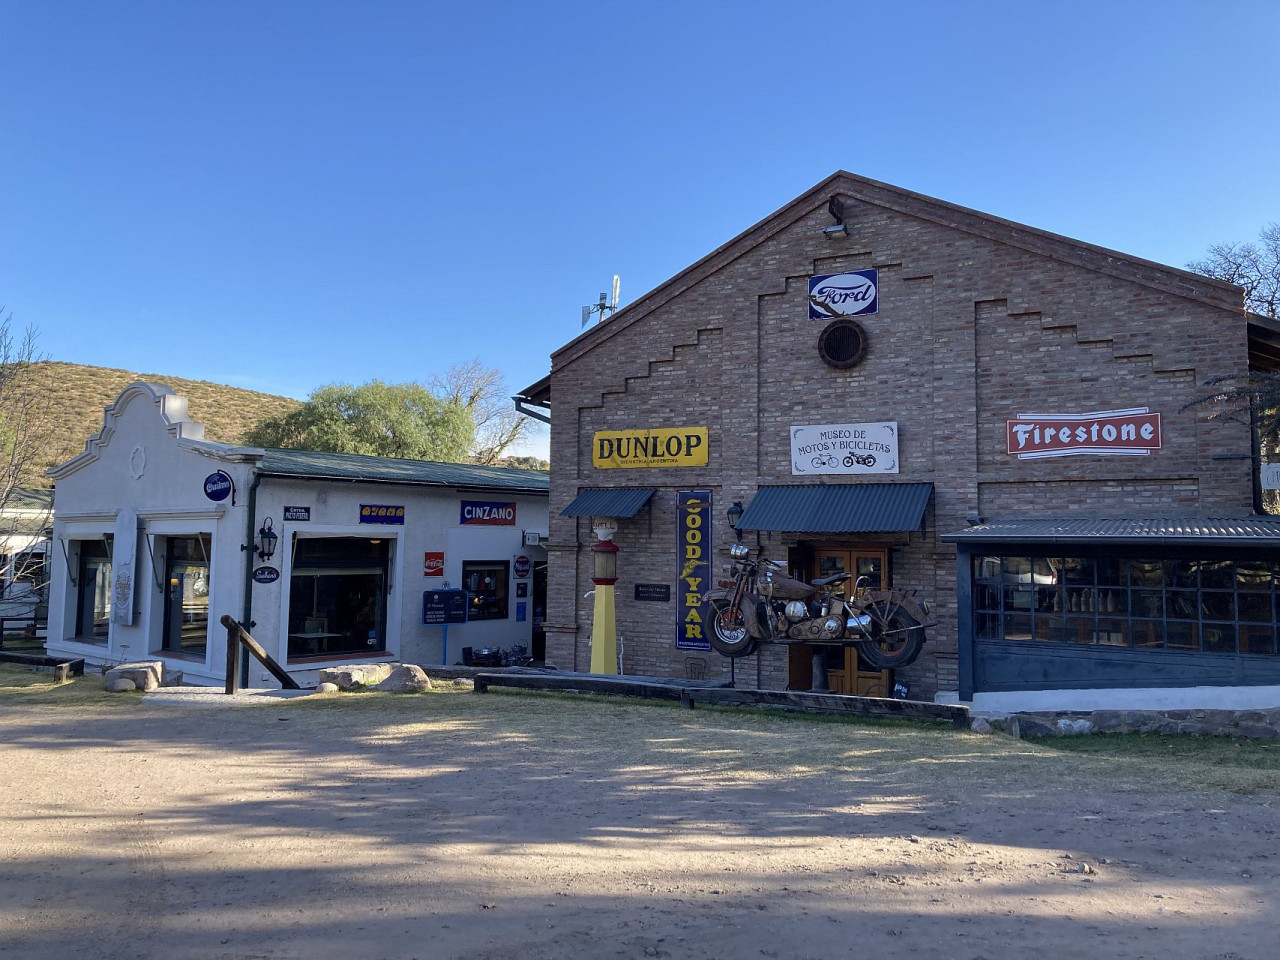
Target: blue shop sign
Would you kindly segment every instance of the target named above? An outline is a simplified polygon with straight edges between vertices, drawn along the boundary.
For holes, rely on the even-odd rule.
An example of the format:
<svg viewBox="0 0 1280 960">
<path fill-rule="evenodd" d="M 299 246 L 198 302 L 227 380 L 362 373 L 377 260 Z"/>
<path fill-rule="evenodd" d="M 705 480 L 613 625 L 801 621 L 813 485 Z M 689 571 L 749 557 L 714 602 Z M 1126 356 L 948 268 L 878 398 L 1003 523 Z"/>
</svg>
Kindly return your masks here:
<svg viewBox="0 0 1280 960">
<path fill-rule="evenodd" d="M 204 478 L 204 492 L 207 498 L 218 503 L 228 498 L 234 492 L 234 485 L 232 479 L 226 472 L 220 470 Z"/>
<path fill-rule="evenodd" d="M 423 624 L 440 624 L 463 623 L 467 622 L 468 594 L 463 590 L 430 590 L 423 593 Z"/>
</svg>

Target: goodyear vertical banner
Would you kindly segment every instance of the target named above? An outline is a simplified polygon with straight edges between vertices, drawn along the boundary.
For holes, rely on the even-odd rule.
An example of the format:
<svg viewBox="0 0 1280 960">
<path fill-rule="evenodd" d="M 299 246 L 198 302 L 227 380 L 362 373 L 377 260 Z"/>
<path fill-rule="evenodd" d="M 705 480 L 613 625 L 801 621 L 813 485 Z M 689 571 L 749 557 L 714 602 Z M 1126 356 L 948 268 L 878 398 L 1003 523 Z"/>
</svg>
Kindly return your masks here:
<svg viewBox="0 0 1280 960">
<path fill-rule="evenodd" d="M 710 588 L 712 536 L 711 515 L 711 493 L 708 489 L 677 492 L 677 592 L 679 599 L 677 606 L 677 629 L 676 648 L 691 650 L 711 650 L 699 602 L 702 595 Z"/>
</svg>

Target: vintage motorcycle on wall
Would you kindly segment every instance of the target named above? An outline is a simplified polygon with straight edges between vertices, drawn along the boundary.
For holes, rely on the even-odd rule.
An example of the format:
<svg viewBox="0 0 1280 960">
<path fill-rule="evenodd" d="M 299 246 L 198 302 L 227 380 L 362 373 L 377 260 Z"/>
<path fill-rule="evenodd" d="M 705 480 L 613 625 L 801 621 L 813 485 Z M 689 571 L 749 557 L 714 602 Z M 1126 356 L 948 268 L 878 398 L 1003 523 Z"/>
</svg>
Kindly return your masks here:
<svg viewBox="0 0 1280 960">
<path fill-rule="evenodd" d="M 856 645 L 863 660 L 876 669 L 898 669 L 915 661 L 923 648 L 926 628 L 931 626 L 928 603 L 915 600 L 914 591 L 867 589 L 864 577 L 855 582 L 848 598 L 835 592 L 854 575 L 846 571 L 808 584 L 785 575 L 783 564 L 765 558 L 761 549 L 753 559 L 748 546 L 736 543 L 730 547 L 733 580 L 703 595 L 702 610 L 712 649 L 731 658 L 751 654 L 759 643 Z"/>
</svg>

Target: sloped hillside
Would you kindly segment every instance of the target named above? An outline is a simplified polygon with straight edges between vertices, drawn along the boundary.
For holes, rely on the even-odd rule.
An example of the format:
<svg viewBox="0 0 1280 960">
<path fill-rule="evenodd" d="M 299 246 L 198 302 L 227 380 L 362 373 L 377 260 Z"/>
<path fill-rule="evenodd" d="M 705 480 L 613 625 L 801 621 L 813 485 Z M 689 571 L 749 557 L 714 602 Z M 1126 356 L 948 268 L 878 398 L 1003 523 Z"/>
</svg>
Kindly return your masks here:
<svg viewBox="0 0 1280 960">
<path fill-rule="evenodd" d="M 40 373 L 48 377 L 52 399 L 50 438 L 47 455 L 42 458 L 41 471 L 82 451 L 86 440 L 101 429 L 103 410 L 129 382 L 140 381 L 163 383 L 188 399 L 190 418 L 205 425 L 205 439 L 228 443 L 240 443 L 246 431 L 264 419 L 285 414 L 300 405 L 297 400 L 204 381 L 197 381 L 166 375 L 49 361 L 39 365 Z"/>
</svg>

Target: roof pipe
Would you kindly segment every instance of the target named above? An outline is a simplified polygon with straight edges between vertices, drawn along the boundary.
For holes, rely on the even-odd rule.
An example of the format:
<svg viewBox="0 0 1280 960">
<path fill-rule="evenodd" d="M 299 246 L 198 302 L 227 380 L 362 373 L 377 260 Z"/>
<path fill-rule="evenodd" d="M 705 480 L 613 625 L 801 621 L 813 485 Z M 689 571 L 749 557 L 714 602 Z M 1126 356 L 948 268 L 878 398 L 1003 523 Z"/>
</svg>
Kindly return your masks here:
<svg viewBox="0 0 1280 960">
<path fill-rule="evenodd" d="M 256 494 L 263 477 L 255 470 L 253 482 L 250 486 L 247 505 L 247 524 L 245 540 L 248 546 L 241 545 L 245 554 L 244 561 L 244 591 L 242 625 L 246 631 L 251 632 L 256 625 L 252 618 L 253 559 L 256 516 Z M 249 678 L 249 656 L 240 656 L 239 660 L 240 666 L 240 684 L 242 688 L 248 688 Z"/>
</svg>

